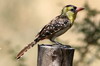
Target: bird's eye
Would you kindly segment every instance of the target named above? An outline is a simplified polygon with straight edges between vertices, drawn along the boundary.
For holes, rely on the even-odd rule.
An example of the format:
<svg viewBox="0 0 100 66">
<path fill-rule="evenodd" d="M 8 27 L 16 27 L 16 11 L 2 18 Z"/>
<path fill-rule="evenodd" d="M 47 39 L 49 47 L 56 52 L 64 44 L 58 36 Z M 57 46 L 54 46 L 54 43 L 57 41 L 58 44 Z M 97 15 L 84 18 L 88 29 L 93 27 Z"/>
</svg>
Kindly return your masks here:
<svg viewBox="0 0 100 66">
<path fill-rule="evenodd" d="M 74 11 L 74 9 L 71 9 L 71 11 Z"/>
</svg>

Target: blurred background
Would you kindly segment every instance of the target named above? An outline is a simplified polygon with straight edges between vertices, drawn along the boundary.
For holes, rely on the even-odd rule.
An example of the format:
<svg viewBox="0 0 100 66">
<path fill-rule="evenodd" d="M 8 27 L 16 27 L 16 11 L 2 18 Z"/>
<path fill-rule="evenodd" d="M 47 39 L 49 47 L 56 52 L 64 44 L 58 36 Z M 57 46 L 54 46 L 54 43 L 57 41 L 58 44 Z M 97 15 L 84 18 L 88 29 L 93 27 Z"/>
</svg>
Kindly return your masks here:
<svg viewBox="0 0 100 66">
<path fill-rule="evenodd" d="M 0 66 L 8 66 L 6 65 L 13 66 L 37 66 L 37 45 L 29 50 L 24 56 L 24 57 L 19 60 L 16 60 L 16 56 L 19 51 L 26 45 L 34 40 L 35 36 L 43 26 L 49 22 L 55 17 L 61 13 L 61 9 L 66 5 L 70 4 L 74 5 L 78 7 L 84 7 L 85 9 L 85 10 L 78 13 L 78 15 L 74 25 L 68 32 L 61 36 L 57 39 L 58 41 L 63 43 L 64 44 L 68 44 L 75 48 L 76 50 L 74 56 L 74 66 L 95 66 L 100 65 L 100 6 L 100 1 L 98 0 L 0 0 Z M 44 41 L 39 42 L 39 44 L 48 44 L 52 43 L 48 40 L 44 40 Z"/>
</svg>

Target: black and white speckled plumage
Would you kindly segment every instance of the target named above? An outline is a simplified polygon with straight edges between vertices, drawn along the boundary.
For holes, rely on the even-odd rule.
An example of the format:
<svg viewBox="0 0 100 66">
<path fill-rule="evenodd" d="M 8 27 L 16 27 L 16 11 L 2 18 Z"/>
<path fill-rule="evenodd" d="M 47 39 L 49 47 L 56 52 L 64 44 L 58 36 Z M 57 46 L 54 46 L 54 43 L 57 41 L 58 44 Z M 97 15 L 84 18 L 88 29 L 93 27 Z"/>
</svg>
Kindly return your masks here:
<svg viewBox="0 0 100 66">
<path fill-rule="evenodd" d="M 53 39 L 61 35 L 67 31 L 71 26 L 72 25 L 68 18 L 65 16 L 61 17 L 61 14 L 59 17 L 58 15 L 55 19 L 51 20 L 51 22 L 43 27 L 43 28 L 37 35 L 36 41 L 37 39 L 37 41 L 45 39 Z"/>
</svg>

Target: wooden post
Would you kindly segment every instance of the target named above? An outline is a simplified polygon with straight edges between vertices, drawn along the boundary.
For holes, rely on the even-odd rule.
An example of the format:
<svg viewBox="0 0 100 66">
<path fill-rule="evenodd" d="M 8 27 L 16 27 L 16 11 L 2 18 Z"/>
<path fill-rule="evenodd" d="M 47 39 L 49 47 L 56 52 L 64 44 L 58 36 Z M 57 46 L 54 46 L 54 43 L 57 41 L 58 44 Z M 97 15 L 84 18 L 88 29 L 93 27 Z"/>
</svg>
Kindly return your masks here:
<svg viewBox="0 0 100 66">
<path fill-rule="evenodd" d="M 61 45 L 62 46 L 56 45 L 38 45 L 38 57 L 37 66 L 72 66 L 73 62 L 74 48 L 69 47 L 71 46 Z"/>
</svg>

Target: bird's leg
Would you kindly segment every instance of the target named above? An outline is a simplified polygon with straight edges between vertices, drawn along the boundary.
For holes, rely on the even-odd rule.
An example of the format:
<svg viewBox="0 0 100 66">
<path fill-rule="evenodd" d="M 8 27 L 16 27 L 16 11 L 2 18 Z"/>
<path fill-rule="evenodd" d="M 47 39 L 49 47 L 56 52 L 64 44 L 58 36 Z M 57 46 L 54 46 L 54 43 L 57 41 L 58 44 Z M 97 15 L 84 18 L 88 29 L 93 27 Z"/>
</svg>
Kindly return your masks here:
<svg viewBox="0 0 100 66">
<path fill-rule="evenodd" d="M 57 45 L 62 46 L 62 44 L 58 42 L 53 39 L 50 39 L 51 42 L 56 43 L 53 45 Z M 63 45 L 63 47 L 66 47 L 71 48 L 71 46 L 69 45 Z"/>
<path fill-rule="evenodd" d="M 50 39 L 50 41 L 51 41 L 57 45 L 62 45 L 62 44 L 58 42 L 53 39 Z"/>
</svg>

